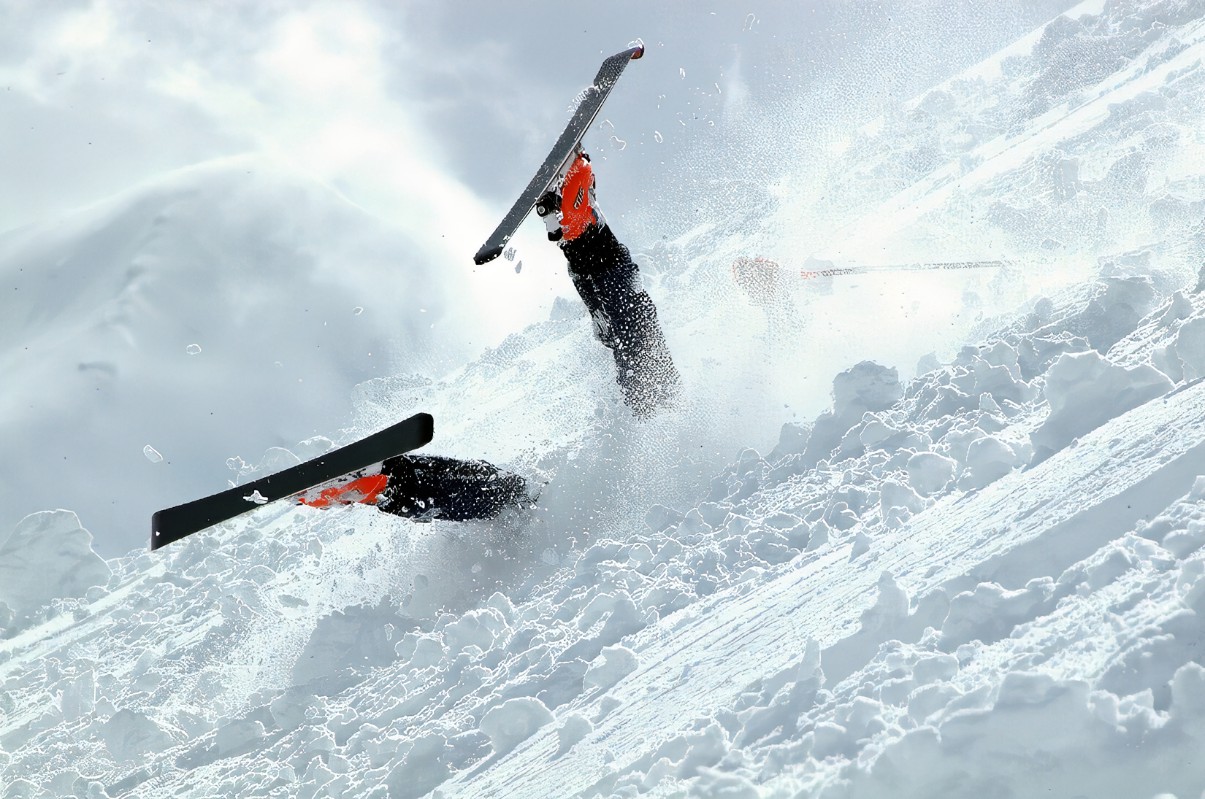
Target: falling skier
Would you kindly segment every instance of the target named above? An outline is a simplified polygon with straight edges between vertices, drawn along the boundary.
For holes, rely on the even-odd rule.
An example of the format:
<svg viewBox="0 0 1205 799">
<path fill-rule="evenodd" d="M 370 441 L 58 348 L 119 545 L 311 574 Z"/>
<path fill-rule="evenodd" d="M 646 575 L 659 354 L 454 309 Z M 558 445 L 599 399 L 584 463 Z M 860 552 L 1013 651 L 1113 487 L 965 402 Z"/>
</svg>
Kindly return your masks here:
<svg viewBox="0 0 1205 799">
<path fill-rule="evenodd" d="M 652 301 L 641 285 L 639 269 L 597 209 L 593 170 L 588 156 L 579 149 L 561 181 L 560 189 L 547 192 L 536 204 L 537 214 L 544 220 L 549 239 L 558 243 L 567 260 L 570 279 L 592 317 L 596 338 L 613 353 L 623 399 L 637 417 L 648 417 L 674 399 L 680 388 L 680 378 L 670 354 Z M 337 502 L 368 501 L 387 513 L 422 519 L 463 520 L 496 516 L 506 508 L 530 506 L 534 501 L 523 478 L 480 460 L 465 461 L 433 456 L 402 455 L 386 462 L 382 471 L 388 483 L 379 495 L 356 500 L 356 492 L 340 495 Z"/>
<path fill-rule="evenodd" d="M 681 381 L 657 319 L 657 308 L 640 284 L 640 270 L 599 211 L 594 194 L 594 172 L 587 154 L 578 150 L 558 190 L 550 190 L 536 202 L 535 211 L 545 222 L 549 240 L 556 241 L 569 263 L 569 275 L 594 324 L 594 334 L 615 358 L 616 378 L 626 403 L 637 417 L 648 417 L 676 397 Z M 387 461 L 381 474 L 388 476 L 388 485 L 374 501 L 378 509 L 400 516 L 457 520 L 492 517 L 509 507 L 529 506 L 533 501 L 523 478 L 482 461 L 405 455 Z"/>
<path fill-rule="evenodd" d="M 596 208 L 594 172 L 579 142 L 629 61 L 642 57 L 645 47 L 638 43 L 604 60 L 593 82 L 549 156 L 514 206 L 473 259 L 480 264 L 496 258 L 534 203 L 538 214 L 544 219 L 551 240 L 558 242 L 568 261 L 569 274 L 593 321 L 596 337 L 612 352 L 624 401 L 638 417 L 646 418 L 672 401 L 680 391 L 680 377 L 671 359 L 653 302 L 642 288 L 639 269 Z M 389 429 L 278 474 L 153 514 L 151 546 L 152 550 L 252 509 L 263 502 L 287 499 L 315 507 L 363 503 L 395 515 L 420 519 L 469 520 L 496 516 L 509 507 L 530 507 L 536 502 L 523 478 L 483 461 L 407 454 L 432 440 L 431 416 L 420 414 Z M 380 454 L 381 436 L 393 442 L 391 453 Z M 403 442 L 394 440 L 395 432 L 403 427 Z"/>
<path fill-rule="evenodd" d="M 642 287 L 638 266 L 632 261 L 628 248 L 621 244 L 597 208 L 593 170 L 588 156 L 579 148 L 564 176 L 558 191 L 550 190 L 538 200 L 535 209 L 545 223 L 549 239 L 558 243 L 568 262 L 568 272 L 574 286 L 590 314 L 597 339 L 612 352 L 617 370 L 617 379 L 625 402 L 637 417 L 648 417 L 671 401 L 680 391 L 680 378 L 669 352 L 654 304 Z"/>
<path fill-rule="evenodd" d="M 593 170 L 588 156 L 579 149 L 562 179 L 559 191 L 548 191 L 536 204 L 536 212 L 545 222 L 549 239 L 558 243 L 567 260 L 570 278 L 591 316 L 596 336 L 613 354 L 623 399 L 637 417 L 648 417 L 674 399 L 680 388 L 680 378 L 670 355 L 652 300 L 642 288 L 638 266 L 632 261 L 628 248 L 620 243 L 597 208 Z M 466 461 L 430 456 L 401 455 L 387 462 L 381 473 L 388 477 L 387 487 L 373 501 L 381 511 L 409 517 L 461 520 L 496 516 L 508 507 L 530 506 L 534 501 L 523 478 L 482 461 Z"/>
</svg>

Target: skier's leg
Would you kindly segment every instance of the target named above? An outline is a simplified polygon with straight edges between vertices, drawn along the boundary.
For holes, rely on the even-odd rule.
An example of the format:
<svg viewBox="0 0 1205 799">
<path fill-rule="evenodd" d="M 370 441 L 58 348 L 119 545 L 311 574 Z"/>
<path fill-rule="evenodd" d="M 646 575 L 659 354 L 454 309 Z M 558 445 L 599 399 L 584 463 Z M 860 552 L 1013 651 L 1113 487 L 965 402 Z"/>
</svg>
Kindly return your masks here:
<svg viewBox="0 0 1205 799">
<path fill-rule="evenodd" d="M 603 289 L 599 278 L 600 272 L 586 272 L 575 270 L 571 267 L 568 272 L 571 280 L 590 316 L 596 338 L 609 349 L 614 350 L 618 344 L 612 333 L 612 323 L 607 313 L 602 293 Z"/>
<path fill-rule="evenodd" d="M 455 521 L 495 517 L 507 507 L 523 507 L 533 502 L 523 478 L 481 460 L 461 460 L 438 456 L 402 455 L 385 461 L 381 472 L 388 477 L 388 485 L 376 501 L 378 509 L 392 514 L 411 518 L 451 520 Z"/>
<path fill-rule="evenodd" d="M 680 379 L 669 352 L 653 301 L 642 288 L 638 266 L 632 261 L 628 249 L 618 241 L 608 225 L 590 227 L 583 235 L 561 245 L 569 262 L 569 274 L 592 318 L 597 338 L 612 351 L 617 370 L 617 380 L 623 392 L 625 401 L 638 415 L 647 416 L 678 393 Z"/>
<path fill-rule="evenodd" d="M 537 211 L 547 224 L 550 239 L 558 242 L 569 263 L 569 275 L 591 316 L 598 339 L 612 351 L 625 401 L 638 415 L 646 416 L 675 396 L 680 383 L 651 299 L 642 287 L 638 267 L 632 260 L 628 249 L 620 243 L 597 209 L 594 197 L 594 179 L 588 158 L 580 153 L 567 172 L 561 188 L 563 195 L 550 193 L 537 202 Z"/>
</svg>

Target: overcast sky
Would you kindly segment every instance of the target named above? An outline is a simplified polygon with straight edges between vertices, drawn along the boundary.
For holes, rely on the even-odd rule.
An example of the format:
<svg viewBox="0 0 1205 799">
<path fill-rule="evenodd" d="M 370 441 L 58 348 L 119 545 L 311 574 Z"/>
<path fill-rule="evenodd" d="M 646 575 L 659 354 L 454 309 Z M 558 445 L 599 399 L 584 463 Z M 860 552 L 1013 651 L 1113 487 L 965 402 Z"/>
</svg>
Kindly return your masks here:
<svg viewBox="0 0 1205 799">
<path fill-rule="evenodd" d="M 455 215 L 463 203 L 480 200 L 488 216 L 505 208 L 533 171 L 565 120 L 572 97 L 590 79 L 601 57 L 642 38 L 650 50 L 603 112 L 613 127 L 602 126 L 591 144 L 615 162 L 602 179 L 621 209 L 655 165 L 694 136 L 747 134 L 751 125 L 772 137 L 762 153 L 743 151 L 741 160 L 770 159 L 786 151 L 782 137 L 813 138 L 832 124 L 911 96 L 1035 27 L 1070 3 L 1065 0 L 914 0 L 891 2 L 610 2 L 589 7 L 561 2 L 148 2 L 136 0 L 2 0 L 4 25 L 0 30 L 0 230 L 28 223 L 116 192 L 167 169 L 247 150 L 271 151 L 341 188 L 360 204 L 417 231 Z M 459 245 L 469 258 L 483 232 L 472 228 Z"/>
<path fill-rule="evenodd" d="M 268 154 L 342 192 L 350 201 L 406 234 L 415 251 L 398 255 L 399 262 L 448 268 L 472 321 L 466 334 L 474 346 L 496 346 L 507 334 L 546 317 L 556 295 L 572 295 L 560 255 L 543 241 L 542 228 L 531 220 L 513 241 L 519 257 L 477 268 L 470 259 L 539 165 L 603 57 L 641 39 L 648 55 L 630 68 L 585 142 L 596 161 L 601 206 L 623 240 L 639 253 L 698 206 L 745 192 L 794 181 L 829 141 L 995 52 L 1072 5 L 1071 0 L 891 0 L 827 0 L 730 3 L 623 0 L 587 7 L 548 0 L 520 3 L 285 0 L 163 3 L 146 0 L 0 0 L 0 220 L 0 231 L 43 222 L 176 169 L 224 155 Z"/>
</svg>

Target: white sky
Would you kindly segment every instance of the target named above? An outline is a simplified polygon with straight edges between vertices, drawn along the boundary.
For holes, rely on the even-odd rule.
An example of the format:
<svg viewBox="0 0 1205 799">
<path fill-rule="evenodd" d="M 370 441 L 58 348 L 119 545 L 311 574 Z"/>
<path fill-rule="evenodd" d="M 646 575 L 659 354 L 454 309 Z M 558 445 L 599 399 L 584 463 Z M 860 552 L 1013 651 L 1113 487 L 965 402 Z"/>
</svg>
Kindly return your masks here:
<svg viewBox="0 0 1205 799">
<path fill-rule="evenodd" d="M 640 37 L 650 50 L 613 97 L 589 146 L 601 152 L 600 197 L 612 220 L 641 202 L 653 203 L 672 190 L 693 152 L 723 153 L 731 169 L 771 170 L 783 155 L 911 95 L 1029 30 L 1069 3 L 1065 0 L 1027 0 L 986 4 L 955 0 L 882 2 L 614 3 L 588 11 L 556 2 L 427 4 L 376 2 L 159 3 L 111 0 L 49 3 L 3 0 L 0 69 L 0 231 L 57 215 L 171 168 L 251 150 L 273 153 L 345 192 L 353 201 L 413 235 L 425 257 L 477 275 L 465 285 L 492 310 L 485 321 L 491 340 L 540 315 L 568 283 L 557 279 L 559 255 L 531 245 L 534 227 L 517 240 L 527 276 L 518 280 L 503 262 L 475 271 L 470 257 L 528 179 L 566 118 L 570 99 L 588 82 L 600 58 Z"/>
</svg>

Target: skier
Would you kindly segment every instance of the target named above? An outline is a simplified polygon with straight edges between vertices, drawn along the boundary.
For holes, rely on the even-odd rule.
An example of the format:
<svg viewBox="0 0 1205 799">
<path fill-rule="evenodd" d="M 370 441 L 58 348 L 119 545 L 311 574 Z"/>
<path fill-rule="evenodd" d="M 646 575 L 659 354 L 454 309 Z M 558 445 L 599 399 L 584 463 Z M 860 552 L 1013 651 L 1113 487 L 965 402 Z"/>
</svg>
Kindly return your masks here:
<svg viewBox="0 0 1205 799">
<path fill-rule="evenodd" d="M 646 418 L 672 401 L 680 391 L 680 378 L 671 357 L 651 299 L 641 286 L 639 269 L 596 208 L 594 175 L 587 155 L 578 149 L 557 191 L 549 191 L 536 202 L 537 214 L 545 220 L 550 239 L 558 243 L 568 262 L 569 275 L 592 319 L 596 337 L 612 352 L 623 399 L 636 416 Z M 440 519 L 458 521 L 496 517 L 509 508 L 531 508 L 537 500 L 522 477 L 484 461 L 404 454 L 386 459 L 377 473 L 354 472 L 307 490 L 295 500 L 315 508 L 363 502 L 384 512 L 421 521 Z M 238 496 L 232 513 L 228 504 L 215 513 L 211 501 L 225 502 L 220 494 L 157 513 L 152 521 L 152 550 L 247 510 Z M 485 247 L 479 263 L 493 256 Z"/>
<path fill-rule="evenodd" d="M 590 314 L 597 339 L 612 352 L 617 370 L 617 380 L 625 402 L 637 417 L 646 418 L 672 400 L 680 391 L 680 378 L 671 357 L 652 301 L 642 287 L 638 266 L 632 261 L 628 248 L 621 244 L 597 208 L 595 197 L 595 181 L 589 157 L 579 149 L 564 177 L 559 192 L 552 190 L 543 195 L 536 204 L 536 212 L 545 222 L 549 239 L 558 243 L 568 262 L 568 272 L 574 286 Z"/>
<path fill-rule="evenodd" d="M 641 286 L 639 270 L 626 247 L 621 244 L 596 208 L 594 175 L 587 154 L 578 150 L 557 191 L 547 192 L 536 204 L 537 213 L 545 220 L 550 239 L 557 242 L 568 260 L 569 276 L 592 318 L 596 337 L 612 352 L 624 401 L 638 417 L 646 418 L 674 399 L 680 389 L 680 378 L 672 360 L 652 302 Z M 403 454 L 385 460 L 377 473 L 354 472 L 306 491 L 297 501 L 313 507 L 363 503 L 391 514 L 423 521 L 438 519 L 460 521 L 495 517 L 509 508 L 531 508 L 536 501 L 524 478 L 483 461 L 421 455 Z M 188 531 L 152 541 L 152 548 L 186 535 Z"/>
<path fill-rule="evenodd" d="M 559 193 L 551 190 L 540 199 L 535 210 L 544 219 L 551 240 L 556 241 L 567 258 L 570 278 L 593 319 L 595 335 L 612 352 L 624 401 L 638 417 L 647 417 L 677 396 L 681 380 L 672 360 L 651 299 L 641 286 L 639 269 L 597 209 L 593 171 L 588 156 L 579 150 L 562 182 Z M 523 478 L 483 461 L 403 454 L 386 462 L 381 472 L 387 480 L 381 492 L 357 499 L 357 491 L 349 485 L 335 502 L 369 502 L 382 511 L 409 518 L 459 520 L 494 517 L 509 507 L 529 507 L 535 502 Z"/>
</svg>

